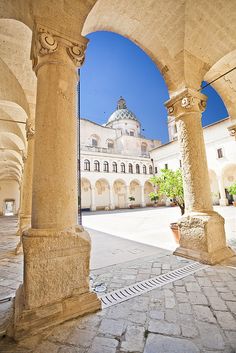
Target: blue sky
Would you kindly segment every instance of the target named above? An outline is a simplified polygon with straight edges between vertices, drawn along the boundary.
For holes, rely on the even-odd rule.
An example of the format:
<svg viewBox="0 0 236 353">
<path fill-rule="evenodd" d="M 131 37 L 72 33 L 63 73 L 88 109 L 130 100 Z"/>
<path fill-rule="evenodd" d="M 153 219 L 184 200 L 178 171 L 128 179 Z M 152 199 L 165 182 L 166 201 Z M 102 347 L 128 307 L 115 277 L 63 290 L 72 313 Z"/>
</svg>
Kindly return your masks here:
<svg viewBox="0 0 236 353">
<path fill-rule="evenodd" d="M 168 141 L 167 122 L 167 113 L 163 103 L 168 99 L 168 92 L 165 82 L 156 66 L 145 52 L 129 40 L 117 34 L 109 32 L 96 32 L 87 36 L 90 40 L 86 53 L 86 59 L 84 64 L 81 69 L 81 117 L 91 120 L 100 124 L 105 123 L 116 108 L 117 101 L 121 95 L 126 99 L 128 108 L 133 111 L 141 123 L 144 130 L 143 133 L 147 138 L 160 139 L 164 143 Z M 202 122 L 204 126 L 226 117 L 228 114 L 223 102 L 214 89 L 209 86 L 202 92 L 208 96 L 208 103 L 206 111 L 203 114 L 203 118 Z"/>
</svg>

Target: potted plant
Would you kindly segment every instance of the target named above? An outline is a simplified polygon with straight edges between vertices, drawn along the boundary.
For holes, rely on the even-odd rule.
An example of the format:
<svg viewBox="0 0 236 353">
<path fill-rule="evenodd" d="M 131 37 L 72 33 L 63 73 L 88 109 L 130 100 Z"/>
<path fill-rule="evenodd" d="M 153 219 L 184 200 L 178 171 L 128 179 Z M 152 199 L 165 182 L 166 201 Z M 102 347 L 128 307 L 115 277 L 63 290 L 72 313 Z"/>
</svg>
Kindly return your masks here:
<svg viewBox="0 0 236 353">
<path fill-rule="evenodd" d="M 150 180 L 154 186 L 158 186 L 158 196 L 164 195 L 167 197 L 172 199 L 174 203 L 175 203 L 179 206 L 182 216 L 185 211 L 184 196 L 183 186 L 182 173 L 180 169 L 174 171 L 170 169 L 162 169 L 160 175 L 151 177 Z M 170 224 L 170 227 L 177 243 L 179 243 L 180 234 L 179 233 L 177 221 Z"/>
<path fill-rule="evenodd" d="M 236 180 L 231 186 L 227 188 L 228 191 L 230 195 L 232 195 L 234 200 L 233 204 L 236 208 Z"/>
<path fill-rule="evenodd" d="M 132 203 L 129 204 L 129 208 L 134 208 L 134 206 L 133 202 L 135 201 L 135 197 L 131 195 L 130 197 L 129 195 L 129 201 Z"/>
<path fill-rule="evenodd" d="M 148 194 L 150 199 L 150 200 L 154 202 L 154 206 L 157 206 L 157 202 L 159 198 L 158 193 L 156 192 L 152 192 Z"/>
</svg>

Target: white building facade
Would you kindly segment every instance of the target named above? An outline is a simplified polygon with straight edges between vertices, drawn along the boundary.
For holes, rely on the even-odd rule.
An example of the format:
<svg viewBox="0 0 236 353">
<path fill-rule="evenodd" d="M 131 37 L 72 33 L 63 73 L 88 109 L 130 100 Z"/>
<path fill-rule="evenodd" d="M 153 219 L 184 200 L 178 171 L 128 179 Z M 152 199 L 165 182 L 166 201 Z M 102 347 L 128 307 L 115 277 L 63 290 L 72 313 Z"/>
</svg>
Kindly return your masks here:
<svg viewBox="0 0 236 353">
<path fill-rule="evenodd" d="M 85 119 L 81 119 L 81 207 L 85 210 L 96 210 L 122 208 L 126 208 L 130 206 L 139 207 L 150 206 L 154 203 L 150 201 L 149 193 L 153 191 L 153 187 L 149 180 L 152 175 L 159 173 L 161 169 L 171 169 L 175 170 L 182 167 L 182 162 L 180 156 L 176 125 L 174 120 L 170 116 L 168 120 L 169 142 L 163 145 L 157 140 L 150 140 L 142 137 L 140 123 L 135 115 L 127 108 L 125 100 L 121 97 L 117 104 L 117 108 L 104 125 L 100 125 Z M 229 132 L 230 122 L 229 117 L 203 128 L 204 134 L 213 204 L 227 205 L 232 203 L 233 197 L 229 195 L 227 189 L 236 179 L 236 147 L 235 136 Z M 169 204 L 169 200 L 164 198 L 158 202 Z M 135 199 L 131 203 L 130 196 Z"/>
<path fill-rule="evenodd" d="M 161 145 L 160 141 L 147 139 L 140 135 L 141 127 L 140 123 L 134 114 L 127 108 L 125 100 L 121 97 L 117 104 L 117 108 L 108 120 L 106 124 L 102 126 L 85 119 L 81 119 L 81 203 L 82 209 L 96 210 L 105 209 L 126 208 L 131 204 L 135 207 L 144 207 L 152 204 L 148 195 L 153 189 L 153 185 L 148 181 L 154 172 L 153 165 L 149 153 L 150 150 Z M 134 200 L 130 201 L 131 196 Z"/>
<path fill-rule="evenodd" d="M 209 174 L 213 204 L 227 205 L 233 203 L 233 197 L 228 193 L 227 188 L 236 181 L 236 149 L 235 132 L 230 130 L 230 118 L 226 118 L 203 128 Z M 168 123 L 169 136 L 170 142 L 157 147 L 150 151 L 150 157 L 153 159 L 156 173 L 160 172 L 161 169 L 171 169 L 175 170 L 182 167 L 182 163 L 179 150 L 179 146 L 176 127 L 173 119 L 169 118 Z"/>
</svg>

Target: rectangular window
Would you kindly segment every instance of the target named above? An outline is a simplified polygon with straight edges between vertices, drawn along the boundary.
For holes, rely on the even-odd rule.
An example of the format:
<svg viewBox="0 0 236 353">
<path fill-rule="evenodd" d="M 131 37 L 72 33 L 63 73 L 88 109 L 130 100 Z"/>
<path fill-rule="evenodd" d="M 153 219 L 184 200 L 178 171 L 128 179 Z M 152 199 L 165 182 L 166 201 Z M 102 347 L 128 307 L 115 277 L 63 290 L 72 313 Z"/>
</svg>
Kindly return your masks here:
<svg viewBox="0 0 236 353">
<path fill-rule="evenodd" d="M 181 169 L 182 167 L 182 160 L 179 160 L 179 165 Z"/>
<path fill-rule="evenodd" d="M 223 152 L 222 148 L 218 149 L 217 150 L 217 154 L 218 158 L 223 158 Z"/>
<path fill-rule="evenodd" d="M 168 164 L 165 164 L 165 169 L 168 169 Z"/>
<path fill-rule="evenodd" d="M 134 131 L 131 130 L 130 132 L 130 136 L 134 136 Z"/>
</svg>

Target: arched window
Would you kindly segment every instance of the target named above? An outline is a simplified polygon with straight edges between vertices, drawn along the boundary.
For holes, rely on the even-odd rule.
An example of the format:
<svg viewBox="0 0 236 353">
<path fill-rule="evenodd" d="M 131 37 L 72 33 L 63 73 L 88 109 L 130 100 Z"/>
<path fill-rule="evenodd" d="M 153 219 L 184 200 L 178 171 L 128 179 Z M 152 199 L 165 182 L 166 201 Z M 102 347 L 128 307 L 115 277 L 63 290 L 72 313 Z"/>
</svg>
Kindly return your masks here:
<svg viewBox="0 0 236 353">
<path fill-rule="evenodd" d="M 115 162 L 114 161 L 112 165 L 113 167 L 113 172 L 117 173 L 117 163 Z"/>
<path fill-rule="evenodd" d="M 100 139 L 98 135 L 94 134 L 90 136 L 90 141 L 92 142 L 90 142 L 92 147 L 97 147 L 99 145 L 99 141 Z"/>
<path fill-rule="evenodd" d="M 84 170 L 86 171 L 90 171 L 90 162 L 87 158 L 85 161 L 84 159 Z"/>
<path fill-rule="evenodd" d="M 93 136 L 91 142 L 93 147 L 97 147 L 98 143 L 97 139 L 94 137 Z"/>
<path fill-rule="evenodd" d="M 108 149 L 113 149 L 114 148 L 114 144 L 113 140 L 107 140 L 107 145 Z"/>
<path fill-rule="evenodd" d="M 139 174 L 140 174 L 140 168 L 139 164 L 136 164 L 136 173 Z"/>
<path fill-rule="evenodd" d="M 95 160 L 94 163 L 94 171 L 100 171 L 100 165 L 99 161 Z"/>
<path fill-rule="evenodd" d="M 130 162 L 129 165 L 129 173 L 133 174 L 133 166 Z"/>
<path fill-rule="evenodd" d="M 142 155 L 146 155 L 147 153 L 147 144 L 146 143 L 142 143 L 141 146 L 141 153 Z"/>
<path fill-rule="evenodd" d="M 153 174 L 153 168 L 151 164 L 149 167 L 149 174 Z"/>
<path fill-rule="evenodd" d="M 109 172 L 109 164 L 106 160 L 103 165 L 103 171 L 105 172 Z"/>
<path fill-rule="evenodd" d="M 125 173 L 125 164 L 123 163 L 121 163 L 121 173 Z"/>
<path fill-rule="evenodd" d="M 143 165 L 143 174 L 147 174 L 147 169 L 146 165 Z"/>
</svg>

